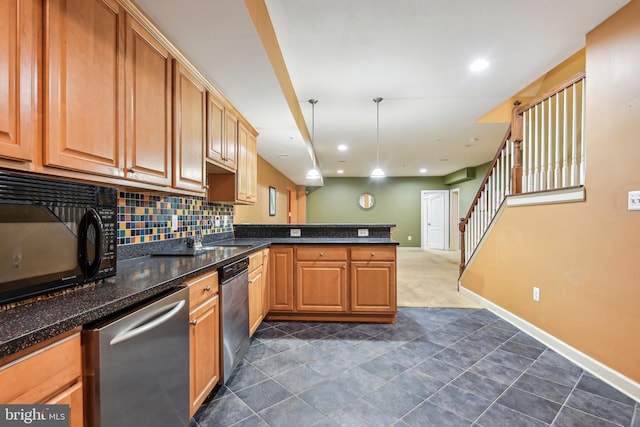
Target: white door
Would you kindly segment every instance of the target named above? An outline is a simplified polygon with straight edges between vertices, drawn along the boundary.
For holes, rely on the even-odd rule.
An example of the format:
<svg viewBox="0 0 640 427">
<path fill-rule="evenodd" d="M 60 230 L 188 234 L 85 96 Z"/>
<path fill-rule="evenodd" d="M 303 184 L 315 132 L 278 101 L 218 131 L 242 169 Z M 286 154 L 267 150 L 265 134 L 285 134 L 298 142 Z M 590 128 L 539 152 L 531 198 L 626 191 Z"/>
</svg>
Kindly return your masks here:
<svg viewBox="0 0 640 427">
<path fill-rule="evenodd" d="M 427 195 L 427 244 L 430 249 L 436 249 L 445 250 L 445 196 L 441 193 L 432 193 Z"/>
</svg>

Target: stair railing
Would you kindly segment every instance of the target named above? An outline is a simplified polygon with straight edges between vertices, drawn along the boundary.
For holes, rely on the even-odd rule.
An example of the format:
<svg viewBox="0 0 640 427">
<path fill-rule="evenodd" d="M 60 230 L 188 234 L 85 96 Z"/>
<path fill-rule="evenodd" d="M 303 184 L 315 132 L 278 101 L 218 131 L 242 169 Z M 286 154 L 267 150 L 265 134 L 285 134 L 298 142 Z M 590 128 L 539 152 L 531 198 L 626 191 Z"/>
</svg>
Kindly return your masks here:
<svg viewBox="0 0 640 427">
<path fill-rule="evenodd" d="M 583 71 L 523 106 L 518 100 L 514 104 L 512 122 L 478 190 L 466 216 L 459 223 L 461 255 L 460 274 L 464 271 L 468 260 L 472 257 L 508 195 L 552 190 L 585 185 L 585 147 L 584 143 L 585 125 L 585 75 Z"/>
</svg>

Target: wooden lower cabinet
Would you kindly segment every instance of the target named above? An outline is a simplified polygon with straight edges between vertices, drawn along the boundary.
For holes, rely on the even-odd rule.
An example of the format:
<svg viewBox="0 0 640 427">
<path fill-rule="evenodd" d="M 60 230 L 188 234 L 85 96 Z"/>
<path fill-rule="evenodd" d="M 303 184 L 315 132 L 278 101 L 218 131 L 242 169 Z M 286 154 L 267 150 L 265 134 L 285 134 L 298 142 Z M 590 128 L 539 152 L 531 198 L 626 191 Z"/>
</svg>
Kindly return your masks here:
<svg viewBox="0 0 640 427">
<path fill-rule="evenodd" d="M 0 367 L 0 384 L 11 386 L 0 387 L 0 402 L 4 404 L 53 404 L 57 403 L 70 405 L 70 427 L 83 427 L 83 394 L 82 371 L 82 354 L 80 333 L 77 331 L 60 338 L 54 338 L 31 351 L 19 356 Z"/>
<path fill-rule="evenodd" d="M 249 304 L 249 324 L 250 328 L 249 332 L 251 336 L 253 335 L 268 312 L 269 303 L 268 274 L 268 259 L 269 248 L 255 252 L 250 255 L 248 292 Z"/>
<path fill-rule="evenodd" d="M 351 288 L 351 312 L 388 312 L 395 311 L 396 307 L 396 267 L 395 262 L 376 262 L 354 261 L 351 264 L 351 279 L 350 284 Z"/>
<path fill-rule="evenodd" d="M 347 267 L 345 261 L 325 261 L 321 262 L 305 261 L 298 261 L 296 265 L 295 287 L 296 299 L 295 310 L 300 311 L 323 312 L 346 312 L 348 307 L 347 298 Z"/>
<path fill-rule="evenodd" d="M 276 246 L 272 246 L 269 253 L 270 265 L 269 281 L 270 287 L 270 311 L 280 311 L 289 312 L 294 310 L 294 301 L 293 297 L 294 285 L 293 277 L 294 259 L 293 257 L 294 251 L 293 247 Z"/>
<path fill-rule="evenodd" d="M 220 306 L 219 301 L 217 271 L 199 277 L 186 283 L 190 290 L 190 417 L 194 414 L 218 382 L 220 377 Z"/>
<path fill-rule="evenodd" d="M 392 323 L 397 313 L 396 292 L 396 247 L 392 245 L 364 246 L 327 246 L 300 245 L 296 246 L 271 246 L 270 279 L 271 304 L 268 318 L 274 320 L 345 321 Z"/>
<path fill-rule="evenodd" d="M 45 403 L 48 404 L 64 404 L 69 405 L 69 427 L 82 427 L 84 423 L 83 416 L 84 413 L 83 408 L 83 384 L 79 382 L 59 394 Z"/>
</svg>

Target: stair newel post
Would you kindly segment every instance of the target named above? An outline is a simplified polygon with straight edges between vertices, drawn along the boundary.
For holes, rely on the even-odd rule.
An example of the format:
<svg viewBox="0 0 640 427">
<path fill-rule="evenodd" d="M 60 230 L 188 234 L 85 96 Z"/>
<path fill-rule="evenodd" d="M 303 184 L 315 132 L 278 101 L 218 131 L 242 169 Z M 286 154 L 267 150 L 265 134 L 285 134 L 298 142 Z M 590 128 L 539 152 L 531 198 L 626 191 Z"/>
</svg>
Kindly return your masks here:
<svg viewBox="0 0 640 427">
<path fill-rule="evenodd" d="M 466 262 L 466 256 L 465 252 L 466 252 L 465 240 L 466 222 L 466 218 L 460 218 L 459 226 L 460 238 L 460 243 L 461 259 L 459 269 L 459 273 L 461 277 L 464 270 Z M 458 286 L 459 289 L 459 283 Z"/>
<path fill-rule="evenodd" d="M 522 170 L 521 145 L 523 138 L 523 114 L 519 111 L 520 101 L 515 101 L 513 110 L 512 111 L 511 134 L 512 141 L 514 145 L 513 150 L 514 159 L 511 174 L 512 194 L 518 194 L 522 193 Z"/>
</svg>

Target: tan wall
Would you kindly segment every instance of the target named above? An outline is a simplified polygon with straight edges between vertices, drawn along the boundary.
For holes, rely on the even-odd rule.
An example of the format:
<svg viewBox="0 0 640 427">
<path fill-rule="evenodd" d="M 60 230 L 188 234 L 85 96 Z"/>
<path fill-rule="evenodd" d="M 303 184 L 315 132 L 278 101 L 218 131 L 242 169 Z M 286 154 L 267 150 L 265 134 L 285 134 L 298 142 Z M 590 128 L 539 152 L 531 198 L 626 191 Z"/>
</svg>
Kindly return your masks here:
<svg viewBox="0 0 640 427">
<path fill-rule="evenodd" d="M 640 280 L 637 274 L 640 250 L 640 211 L 627 211 L 627 192 L 640 189 L 640 143 L 638 135 L 640 116 L 640 0 L 634 0 L 623 9 L 588 34 L 586 49 L 587 100 L 586 149 L 587 156 L 586 185 L 587 202 L 573 204 L 507 208 L 462 279 L 463 286 L 522 318 L 633 380 L 640 381 Z M 532 301 L 532 286 L 538 286 L 541 291 L 541 302 Z"/>
<path fill-rule="evenodd" d="M 278 170 L 258 155 L 257 178 L 257 203 L 254 205 L 237 205 L 234 210 L 234 223 L 287 223 L 288 213 L 288 190 L 292 190 L 295 195 L 296 191 L 296 185 Z M 276 216 L 269 216 L 269 187 L 276 187 Z M 294 206 L 293 218 L 296 219 L 297 212 Z"/>
</svg>

